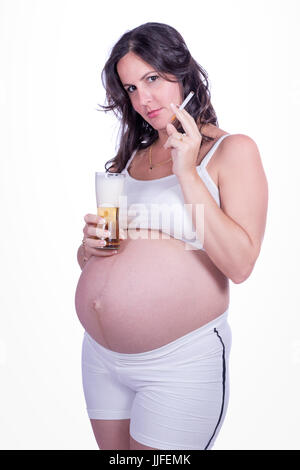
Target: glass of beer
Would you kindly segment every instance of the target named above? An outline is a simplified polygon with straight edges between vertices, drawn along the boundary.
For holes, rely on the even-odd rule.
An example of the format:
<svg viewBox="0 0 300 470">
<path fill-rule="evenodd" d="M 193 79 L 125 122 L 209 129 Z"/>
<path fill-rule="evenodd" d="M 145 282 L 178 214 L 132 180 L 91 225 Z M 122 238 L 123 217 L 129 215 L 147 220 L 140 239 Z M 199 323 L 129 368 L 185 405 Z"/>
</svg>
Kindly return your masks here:
<svg viewBox="0 0 300 470">
<path fill-rule="evenodd" d="M 97 215 L 105 219 L 105 226 L 100 227 L 110 232 L 110 237 L 106 238 L 101 238 L 106 241 L 106 245 L 99 249 L 110 250 L 114 250 L 120 248 L 119 229 L 119 218 L 120 198 L 123 193 L 125 179 L 126 175 L 121 173 L 95 172 L 95 183 L 97 206 Z"/>
</svg>

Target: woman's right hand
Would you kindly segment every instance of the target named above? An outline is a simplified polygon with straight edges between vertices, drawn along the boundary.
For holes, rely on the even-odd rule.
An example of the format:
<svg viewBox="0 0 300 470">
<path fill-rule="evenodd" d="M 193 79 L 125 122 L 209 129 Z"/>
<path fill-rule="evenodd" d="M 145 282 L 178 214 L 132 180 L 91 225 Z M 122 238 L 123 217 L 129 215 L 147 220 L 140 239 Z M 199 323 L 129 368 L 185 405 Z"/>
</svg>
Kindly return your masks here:
<svg viewBox="0 0 300 470">
<path fill-rule="evenodd" d="M 92 256 L 98 256 L 102 257 L 111 256 L 119 252 L 116 250 L 103 250 L 100 248 L 105 246 L 105 241 L 100 238 L 108 238 L 109 232 L 104 229 L 105 225 L 105 219 L 97 215 L 93 214 L 87 214 L 84 216 L 84 220 L 86 223 L 83 229 L 84 237 L 84 253 L 85 261 Z M 122 230 L 120 231 L 119 237 L 121 240 L 125 238 Z"/>
</svg>

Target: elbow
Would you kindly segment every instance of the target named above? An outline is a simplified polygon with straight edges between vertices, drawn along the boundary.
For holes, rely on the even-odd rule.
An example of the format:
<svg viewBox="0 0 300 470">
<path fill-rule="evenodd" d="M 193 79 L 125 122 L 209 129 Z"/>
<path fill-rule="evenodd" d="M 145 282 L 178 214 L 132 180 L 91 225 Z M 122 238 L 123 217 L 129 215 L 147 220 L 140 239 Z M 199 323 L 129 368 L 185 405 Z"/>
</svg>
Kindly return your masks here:
<svg viewBox="0 0 300 470">
<path fill-rule="evenodd" d="M 246 266 L 244 266 L 244 269 L 240 269 L 235 272 L 234 275 L 230 276 L 230 278 L 234 284 L 240 284 L 247 280 L 250 276 L 253 270 L 255 263 L 256 260 L 253 261 Z"/>
<path fill-rule="evenodd" d="M 248 257 L 242 261 L 244 262 L 240 262 L 238 267 L 230 279 L 236 284 L 240 284 L 247 280 L 250 276 L 254 268 L 255 264 L 260 252 L 260 247 L 253 247 L 253 245 L 251 251 L 248 252 L 247 256 Z"/>
<path fill-rule="evenodd" d="M 249 276 L 250 275 L 245 276 L 246 275 L 242 276 L 236 277 L 231 277 L 232 282 L 236 284 L 240 284 L 244 282 Z"/>
</svg>

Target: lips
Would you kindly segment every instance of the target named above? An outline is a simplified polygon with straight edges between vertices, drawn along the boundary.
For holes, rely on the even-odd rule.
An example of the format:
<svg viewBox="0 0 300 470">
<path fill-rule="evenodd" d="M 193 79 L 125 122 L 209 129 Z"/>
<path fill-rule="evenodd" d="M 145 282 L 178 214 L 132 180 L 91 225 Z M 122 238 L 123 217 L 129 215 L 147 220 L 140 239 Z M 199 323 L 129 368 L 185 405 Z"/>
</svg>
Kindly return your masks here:
<svg viewBox="0 0 300 470">
<path fill-rule="evenodd" d="M 149 113 L 147 114 L 149 118 L 152 118 L 158 115 L 162 108 L 159 109 L 150 111 L 151 112 L 147 112 Z"/>
</svg>

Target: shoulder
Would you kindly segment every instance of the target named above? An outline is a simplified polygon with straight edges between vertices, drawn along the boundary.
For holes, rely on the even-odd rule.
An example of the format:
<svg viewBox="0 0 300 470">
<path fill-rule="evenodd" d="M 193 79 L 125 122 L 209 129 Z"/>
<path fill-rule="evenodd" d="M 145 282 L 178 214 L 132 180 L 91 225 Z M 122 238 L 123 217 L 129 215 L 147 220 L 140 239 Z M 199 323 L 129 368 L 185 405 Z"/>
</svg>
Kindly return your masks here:
<svg viewBox="0 0 300 470">
<path fill-rule="evenodd" d="M 229 184 L 237 183 L 236 178 L 241 180 L 246 179 L 253 183 L 258 179 L 264 180 L 265 178 L 261 156 L 256 142 L 249 136 L 242 134 L 234 134 L 224 138 L 219 147 L 218 164 L 218 181 L 220 189 Z"/>
<path fill-rule="evenodd" d="M 255 206 L 260 206 L 261 209 L 265 210 L 267 206 L 268 196 L 268 185 L 259 150 L 257 145 L 251 137 L 243 134 L 237 134 L 226 137 L 221 143 L 222 147 L 219 157 L 218 179 L 220 195 L 223 208 L 227 209 L 235 214 L 235 211 L 242 213 L 249 211 L 253 211 Z"/>
<path fill-rule="evenodd" d="M 255 142 L 250 136 L 243 134 L 229 134 L 227 138 L 223 140 L 222 144 L 223 143 L 228 144 L 236 146 L 240 145 L 251 146 L 257 146 Z"/>
<path fill-rule="evenodd" d="M 261 165 L 261 158 L 259 150 L 257 145 L 253 139 L 247 135 L 243 134 L 233 134 L 228 136 L 221 142 L 219 150 L 220 157 L 219 160 L 219 169 L 220 175 L 229 171 L 234 166 L 249 165 Z"/>
</svg>

